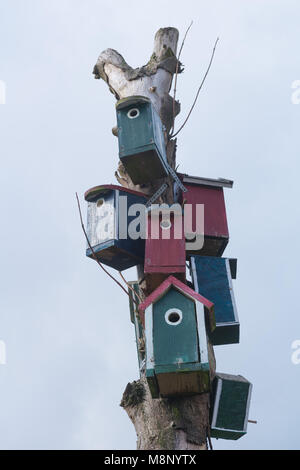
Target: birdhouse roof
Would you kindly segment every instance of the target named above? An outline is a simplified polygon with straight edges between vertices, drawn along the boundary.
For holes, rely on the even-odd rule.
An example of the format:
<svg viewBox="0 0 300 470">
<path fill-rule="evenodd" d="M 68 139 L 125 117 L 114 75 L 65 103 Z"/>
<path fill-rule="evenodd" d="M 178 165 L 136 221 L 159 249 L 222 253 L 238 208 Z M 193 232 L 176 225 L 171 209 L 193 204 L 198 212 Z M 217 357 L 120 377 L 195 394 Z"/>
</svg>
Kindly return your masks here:
<svg viewBox="0 0 300 470">
<path fill-rule="evenodd" d="M 144 302 L 140 304 L 139 308 L 140 316 L 142 322 L 144 325 L 144 312 L 151 304 L 155 303 L 163 296 L 173 287 L 178 290 L 184 295 L 195 300 L 200 302 L 202 304 L 208 309 L 211 320 L 214 315 L 214 304 L 204 297 L 197 293 L 192 289 L 182 282 L 173 276 L 169 276 L 166 280 L 147 297 Z M 213 323 L 210 321 L 211 325 Z"/>
<path fill-rule="evenodd" d="M 135 195 L 143 198 L 148 199 L 145 195 L 145 194 L 140 192 L 128 189 L 122 186 L 112 185 L 101 185 L 92 188 L 86 191 L 84 195 L 86 201 L 90 201 L 94 200 L 94 198 L 102 194 L 104 194 L 110 191 L 117 190 Z"/>
<path fill-rule="evenodd" d="M 144 96 L 138 96 L 133 95 L 122 99 L 117 102 L 116 105 L 115 104 L 117 110 L 120 110 L 129 106 L 134 105 L 146 103 L 151 103 L 151 100 L 148 98 Z"/>
<path fill-rule="evenodd" d="M 223 187 L 232 188 L 233 184 L 233 181 L 228 179 L 220 178 L 216 179 L 208 178 L 203 177 L 191 176 L 184 174 L 178 174 L 181 179 L 183 183 L 192 184 L 203 186 L 219 187 Z"/>
</svg>

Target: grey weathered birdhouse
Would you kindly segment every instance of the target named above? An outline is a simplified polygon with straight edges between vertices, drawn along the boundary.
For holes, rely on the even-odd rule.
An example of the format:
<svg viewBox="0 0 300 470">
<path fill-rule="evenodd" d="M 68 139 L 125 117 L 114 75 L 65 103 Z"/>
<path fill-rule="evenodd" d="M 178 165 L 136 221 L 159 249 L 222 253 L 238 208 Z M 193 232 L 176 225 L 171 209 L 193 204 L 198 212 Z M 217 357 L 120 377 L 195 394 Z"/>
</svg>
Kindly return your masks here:
<svg viewBox="0 0 300 470">
<path fill-rule="evenodd" d="M 87 216 L 87 233 L 93 252 L 88 245 L 86 255 L 93 258 L 95 253 L 98 260 L 102 263 L 120 271 L 142 263 L 144 258 L 145 242 L 144 236 L 141 232 L 140 238 L 134 239 L 130 234 L 130 224 L 136 218 L 129 210 L 137 204 L 141 208 L 145 207 L 147 200 L 143 193 L 126 189 L 123 187 L 112 185 L 102 185 L 88 190 L 85 194 L 85 198 L 88 203 Z"/>
</svg>

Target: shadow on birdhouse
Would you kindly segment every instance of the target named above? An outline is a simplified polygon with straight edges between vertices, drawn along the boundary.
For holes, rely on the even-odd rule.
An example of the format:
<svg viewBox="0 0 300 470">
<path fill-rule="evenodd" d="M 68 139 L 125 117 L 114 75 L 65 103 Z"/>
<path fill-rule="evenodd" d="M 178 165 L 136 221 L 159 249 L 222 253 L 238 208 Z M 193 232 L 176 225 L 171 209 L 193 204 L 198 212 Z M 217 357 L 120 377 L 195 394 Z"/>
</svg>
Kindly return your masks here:
<svg viewBox="0 0 300 470">
<path fill-rule="evenodd" d="M 166 151 L 163 128 L 160 117 L 153 106 L 149 98 L 140 96 L 132 96 L 118 101 L 116 105 L 117 115 L 119 150 L 119 156 L 121 161 L 134 184 L 143 184 L 168 175 Z"/>
<path fill-rule="evenodd" d="M 145 330 L 145 362 L 146 376 L 153 398 L 195 394 L 210 391 L 210 369 L 208 353 L 208 347 L 206 330 L 213 331 L 215 323 L 213 304 L 171 275 L 139 306 L 140 317 Z"/>
<path fill-rule="evenodd" d="M 224 258 L 199 256 L 191 257 L 191 267 L 192 275 L 195 291 L 207 298 L 214 303 L 216 323 L 216 328 L 211 337 L 212 345 L 219 345 L 239 343 L 239 337 L 240 327 L 232 284 L 232 278 L 236 278 L 236 268 L 237 260 Z"/>
<path fill-rule="evenodd" d="M 144 194 L 118 186 L 112 185 L 103 185 L 92 188 L 85 193 L 85 198 L 88 203 L 87 214 L 87 232 L 89 240 L 95 254 L 100 262 L 117 270 L 121 271 L 136 265 L 142 263 L 144 259 L 145 243 L 145 234 L 143 232 L 145 225 L 145 211 L 140 215 L 141 219 L 140 226 L 142 227 L 140 235 L 137 239 L 133 239 L 130 235 L 129 231 L 131 222 L 136 223 L 136 214 L 134 210 L 130 211 L 135 207 L 144 208 L 147 200 Z M 94 257 L 91 250 L 88 246 L 86 253 L 88 257 Z"/>
</svg>

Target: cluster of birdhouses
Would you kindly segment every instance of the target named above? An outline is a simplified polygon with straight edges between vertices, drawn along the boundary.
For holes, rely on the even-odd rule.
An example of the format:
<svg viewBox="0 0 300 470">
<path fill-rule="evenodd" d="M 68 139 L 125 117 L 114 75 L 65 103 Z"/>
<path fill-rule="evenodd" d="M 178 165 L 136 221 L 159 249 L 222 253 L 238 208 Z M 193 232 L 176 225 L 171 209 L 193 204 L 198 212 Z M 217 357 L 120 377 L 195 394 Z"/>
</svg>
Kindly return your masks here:
<svg viewBox="0 0 300 470">
<path fill-rule="evenodd" d="M 236 278 L 237 259 L 221 257 L 229 241 L 229 236 L 223 188 L 231 188 L 233 184 L 231 180 L 196 177 L 175 173 L 167 164 L 164 130 L 161 120 L 149 98 L 141 96 L 132 96 L 121 100 L 116 104 L 119 157 L 133 183 L 141 185 L 170 175 L 174 180 L 174 205 L 170 207 L 155 204 L 140 192 L 113 185 L 98 186 L 86 192 L 85 198 L 88 203 L 88 218 L 87 229 L 88 243 L 86 255 L 119 271 L 138 265 L 140 282 L 136 281 L 128 283 L 130 315 L 135 331 L 140 375 L 146 378 L 153 398 L 182 396 L 203 393 L 212 393 L 211 437 L 237 439 L 246 433 L 251 388 L 251 384 L 241 376 L 218 374 L 214 377 L 210 350 L 212 346 L 239 343 L 239 323 L 233 289 L 232 280 Z M 133 236 L 130 229 L 132 225 L 140 227 L 139 236 Z M 139 223 L 136 222 L 136 211 L 130 209 L 137 204 L 140 208 Z M 192 282 L 186 279 L 186 269 L 190 271 Z"/>
</svg>

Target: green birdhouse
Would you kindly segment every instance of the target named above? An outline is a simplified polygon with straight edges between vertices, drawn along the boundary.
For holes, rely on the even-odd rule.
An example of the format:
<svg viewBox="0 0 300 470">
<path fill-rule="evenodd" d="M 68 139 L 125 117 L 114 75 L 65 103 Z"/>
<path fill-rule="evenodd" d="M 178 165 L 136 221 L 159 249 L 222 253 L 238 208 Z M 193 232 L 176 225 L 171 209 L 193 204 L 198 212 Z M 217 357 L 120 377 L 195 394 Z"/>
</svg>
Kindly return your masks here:
<svg viewBox="0 0 300 470">
<path fill-rule="evenodd" d="M 118 101 L 116 105 L 117 115 L 119 150 L 119 156 L 121 161 L 132 180 L 134 184 L 138 184 L 147 183 L 153 180 L 167 176 L 168 174 L 165 143 L 162 123 L 158 114 L 148 98 L 140 96 L 132 96 Z"/>
<path fill-rule="evenodd" d="M 145 362 L 146 376 L 153 398 L 195 394 L 210 391 L 210 367 L 209 363 L 206 330 L 211 330 L 215 327 L 213 304 L 171 275 L 154 291 L 146 299 L 139 307 L 141 320 L 145 330 Z"/>
<path fill-rule="evenodd" d="M 217 373 L 213 383 L 212 401 L 213 403 L 211 421 L 211 437 L 233 440 L 237 440 L 247 433 L 248 416 L 252 389 L 252 384 L 242 376 L 238 375 L 239 376 Z"/>
</svg>

